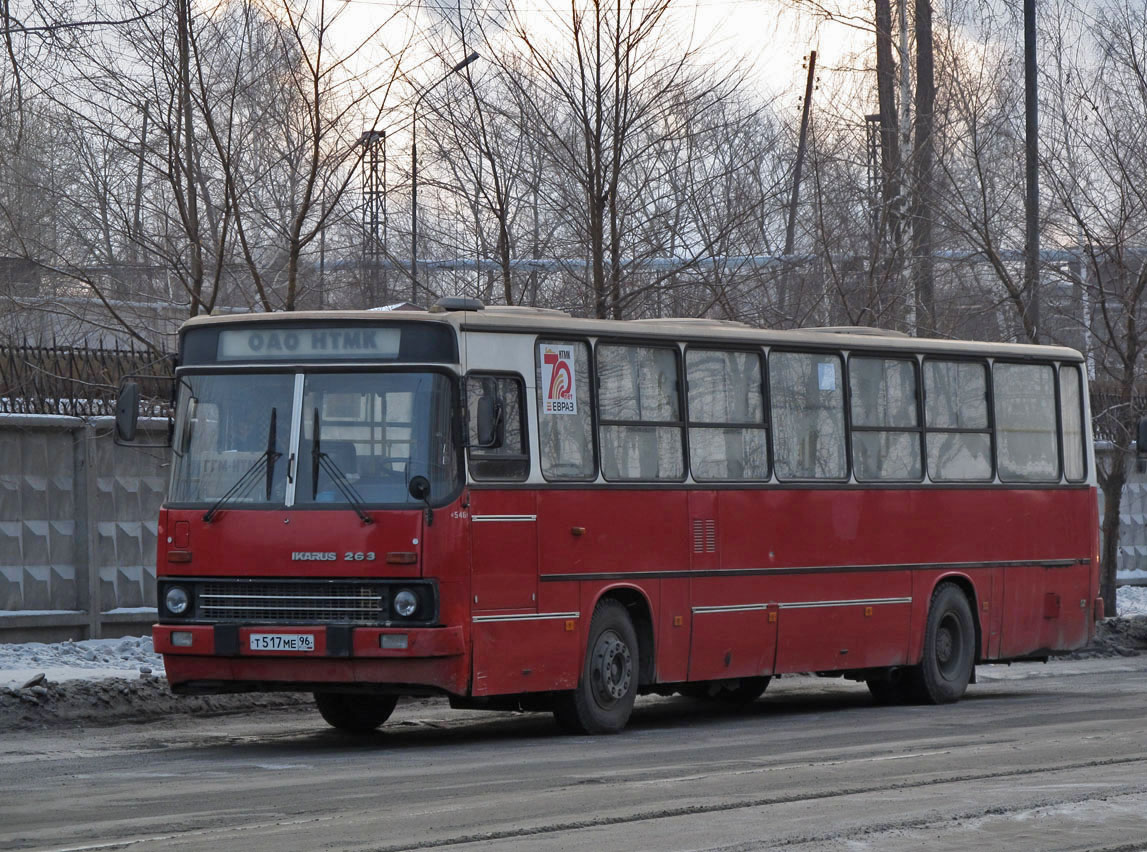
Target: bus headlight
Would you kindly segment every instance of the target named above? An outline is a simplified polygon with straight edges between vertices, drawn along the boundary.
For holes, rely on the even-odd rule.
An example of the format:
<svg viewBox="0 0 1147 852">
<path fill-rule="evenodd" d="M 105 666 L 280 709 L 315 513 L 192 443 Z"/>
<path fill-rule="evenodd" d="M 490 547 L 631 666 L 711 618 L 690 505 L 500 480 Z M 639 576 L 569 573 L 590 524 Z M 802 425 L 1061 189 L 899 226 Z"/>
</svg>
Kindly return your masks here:
<svg viewBox="0 0 1147 852">
<path fill-rule="evenodd" d="M 165 607 L 170 614 L 178 616 L 183 614 L 189 609 L 190 599 L 188 592 L 183 587 L 177 586 L 172 586 L 167 590 L 164 601 Z"/>
<path fill-rule="evenodd" d="M 394 608 L 397 614 L 402 617 L 408 618 L 414 615 L 418 608 L 418 597 L 414 592 L 408 589 L 401 589 L 395 596 L 393 600 Z"/>
</svg>

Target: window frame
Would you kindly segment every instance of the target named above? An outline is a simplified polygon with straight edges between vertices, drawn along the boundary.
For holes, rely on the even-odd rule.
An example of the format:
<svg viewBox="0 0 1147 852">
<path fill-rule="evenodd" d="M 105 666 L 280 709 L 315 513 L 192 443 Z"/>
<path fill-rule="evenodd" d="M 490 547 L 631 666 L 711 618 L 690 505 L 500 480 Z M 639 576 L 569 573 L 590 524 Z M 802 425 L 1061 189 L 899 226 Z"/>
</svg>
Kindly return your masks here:
<svg viewBox="0 0 1147 852">
<path fill-rule="evenodd" d="M 529 418 L 526 409 L 526 385 L 523 376 L 517 372 L 505 370 L 491 370 L 478 368 L 467 372 L 462 376 L 461 385 L 462 419 L 463 439 L 462 446 L 466 456 L 465 470 L 467 478 L 476 483 L 504 482 L 511 483 L 519 483 L 528 481 L 533 471 L 533 461 L 531 451 L 531 436 L 529 432 Z M 484 458 L 480 455 L 476 461 L 526 461 L 524 475 L 513 477 L 490 477 L 476 476 L 471 467 L 474 451 L 481 453 L 491 451 L 478 448 L 470 444 L 470 429 L 469 382 L 472 377 L 479 378 L 507 379 L 516 382 L 519 395 L 519 416 L 522 439 L 523 453 L 507 454 L 498 454 L 497 450 L 493 451 L 490 456 Z"/>
<path fill-rule="evenodd" d="M 591 370 L 594 380 L 592 397 L 595 423 L 595 448 L 598 474 L 604 482 L 617 484 L 672 483 L 685 483 L 690 477 L 691 463 L 687 438 L 686 403 L 684 389 L 684 364 L 681 341 L 622 337 L 597 337 L 593 344 Z M 675 421 L 617 420 L 604 418 L 600 402 L 601 376 L 598 360 L 601 346 L 626 347 L 667 350 L 674 353 L 676 372 L 676 390 L 679 420 Z M 682 473 L 679 478 L 627 479 L 611 479 L 606 476 L 601 447 L 601 429 L 607 426 L 635 426 L 653 428 L 677 427 L 682 457 Z"/>
<path fill-rule="evenodd" d="M 829 484 L 840 484 L 853 482 L 851 444 L 849 437 L 850 421 L 850 405 L 848 381 L 847 362 L 850 351 L 842 348 L 791 347 L 775 346 L 767 349 L 766 365 L 767 413 L 766 418 L 770 432 L 769 449 L 770 479 L 778 483 L 806 485 Z M 842 477 L 807 477 L 785 478 L 778 475 L 775 456 L 776 432 L 773 403 L 775 398 L 771 382 L 771 363 L 774 354 L 788 355 L 833 356 L 839 359 L 842 402 L 842 419 L 845 471 Z"/>
<path fill-rule="evenodd" d="M 1072 484 L 1082 484 L 1088 481 L 1090 473 L 1088 462 L 1087 419 L 1086 414 L 1085 397 L 1087 390 L 1083 375 L 1083 366 L 1080 362 L 1060 361 L 1055 364 L 1056 380 L 1055 384 L 1057 401 L 1057 426 L 1059 442 L 1061 482 Z M 1082 459 L 1082 473 L 1079 479 L 1068 477 L 1066 466 L 1066 446 L 1063 415 L 1064 409 L 1062 395 L 1062 374 L 1065 367 L 1076 375 L 1079 398 L 1080 445 Z"/>
<path fill-rule="evenodd" d="M 866 485 L 888 483 L 892 484 L 919 483 L 927 481 L 928 475 L 924 429 L 923 371 L 919 354 L 890 353 L 878 350 L 847 350 L 845 359 L 847 371 L 847 391 L 846 408 L 848 432 L 848 457 L 851 479 Z M 912 364 L 915 386 L 914 399 L 917 423 L 915 427 L 860 426 L 853 423 L 852 363 L 854 359 L 903 362 Z M 916 478 L 897 478 L 861 479 L 856 473 L 853 432 L 888 433 L 916 433 L 920 464 L 920 476 Z"/>
<path fill-rule="evenodd" d="M 993 461 L 995 476 L 994 481 L 1007 486 L 1036 487 L 1045 487 L 1065 482 L 1063 470 L 1062 428 L 1061 423 L 1058 361 L 1051 360 L 1006 358 L 992 358 L 990 373 L 991 379 L 990 388 L 991 409 L 990 418 L 993 436 Z M 1055 476 L 1042 479 L 1006 479 L 1001 475 L 999 463 L 999 435 L 998 420 L 995 415 L 995 388 L 996 378 L 995 369 L 996 365 L 1013 366 L 1042 367 L 1048 368 L 1052 371 L 1053 383 L 1054 415 L 1055 425 L 1053 433 L 1057 447 L 1055 458 L 1058 468 Z"/>
<path fill-rule="evenodd" d="M 542 461 L 541 434 L 541 419 L 542 391 L 539 385 L 536 389 L 535 397 L 536 415 L 538 422 L 537 438 L 538 444 L 538 470 L 543 480 L 548 483 L 591 483 L 597 481 L 601 474 L 599 439 L 598 430 L 597 373 L 594 340 L 587 336 L 573 335 L 562 337 L 555 335 L 544 336 L 538 335 L 533 338 L 534 373 L 536 378 L 541 366 L 538 358 L 539 345 L 547 343 L 568 343 L 584 345 L 587 353 L 590 420 L 591 429 L 590 442 L 592 457 L 592 474 L 586 477 L 553 479 L 545 475 L 545 467 Z"/>
<path fill-rule="evenodd" d="M 684 420 L 684 439 L 687 451 L 687 475 L 696 482 L 707 484 L 725 484 L 744 487 L 754 486 L 774 481 L 772 428 L 767 354 L 763 348 L 750 346 L 722 345 L 720 341 L 689 341 L 685 343 L 681 359 L 681 369 L 683 374 Z M 758 388 L 762 403 L 762 420 L 759 424 L 748 422 L 696 422 L 692 420 L 692 412 L 689 406 L 689 388 L 688 355 L 693 350 L 708 352 L 735 353 L 756 355 L 760 371 L 760 380 Z M 733 479 L 699 478 L 692 468 L 692 445 L 690 431 L 695 426 L 699 428 L 750 428 L 759 429 L 765 433 L 767 471 L 764 477 L 749 479 Z"/>
<path fill-rule="evenodd" d="M 203 364 L 181 365 L 176 369 L 175 384 L 187 386 L 181 379 L 196 375 L 249 375 L 282 374 L 304 378 L 313 374 L 351 374 L 432 373 L 444 376 L 449 383 L 452 395 L 450 419 L 451 435 L 459 459 L 449 492 L 441 495 L 431 493 L 431 508 L 443 508 L 456 500 L 463 492 L 467 483 L 467 469 L 462 460 L 467 436 L 466 410 L 464 405 L 465 377 L 448 366 L 435 363 L 420 364 L 392 363 L 376 364 L 359 362 L 351 363 L 314 363 L 298 364 Z M 287 439 L 288 453 L 300 453 L 303 441 L 302 414 L 300 410 L 298 423 L 293 425 Z M 279 511 L 300 509 L 300 505 L 293 501 L 286 504 L 261 502 L 242 505 L 244 509 Z M 175 509 L 200 509 L 210 504 L 202 501 L 172 501 L 166 499 L 163 506 Z M 407 509 L 410 504 L 370 501 L 363 504 L 368 510 Z M 347 511 L 346 504 L 307 504 L 305 511 Z M 166 483 L 169 496 L 174 465 Z M 292 441 L 296 424 L 298 428 L 297 440 Z"/>
<path fill-rule="evenodd" d="M 941 486 L 979 484 L 989 485 L 1002 482 L 999 478 L 996 461 L 996 438 L 993 375 L 993 360 L 989 358 L 942 354 L 923 354 L 921 361 L 921 376 L 920 387 L 924 450 L 924 469 L 926 480 Z M 940 427 L 929 427 L 927 421 L 926 364 L 931 361 L 947 363 L 979 364 L 983 369 L 985 384 L 986 427 L 982 428 Z M 936 479 L 928 463 L 927 440 L 928 433 L 949 434 L 987 434 L 989 438 L 989 474 L 985 479 Z"/>
</svg>

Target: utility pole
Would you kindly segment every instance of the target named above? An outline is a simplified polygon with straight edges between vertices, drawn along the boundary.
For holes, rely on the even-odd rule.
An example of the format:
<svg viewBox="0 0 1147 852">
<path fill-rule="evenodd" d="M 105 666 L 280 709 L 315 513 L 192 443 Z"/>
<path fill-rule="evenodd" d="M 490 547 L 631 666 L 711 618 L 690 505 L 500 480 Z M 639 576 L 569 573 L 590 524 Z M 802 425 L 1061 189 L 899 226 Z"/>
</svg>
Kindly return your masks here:
<svg viewBox="0 0 1147 852">
<path fill-rule="evenodd" d="M 142 124 L 136 181 L 133 215 L 131 256 L 134 261 L 138 261 L 138 251 L 140 242 L 142 238 L 141 209 L 149 117 L 149 104 L 145 101 L 142 106 Z"/>
<path fill-rule="evenodd" d="M 1024 24 L 1025 130 L 1025 162 L 1026 182 L 1025 205 L 1026 232 L 1024 289 L 1027 295 L 1025 330 L 1031 343 L 1040 343 L 1039 242 L 1038 119 L 1038 109 L 1035 0 L 1023 0 Z"/>
<path fill-rule="evenodd" d="M 816 51 L 812 49 L 809 53 L 805 94 L 802 104 L 802 113 L 790 200 L 784 254 L 787 259 L 795 251 L 795 233 L 797 209 L 804 157 L 807 144 L 807 135 L 812 95 L 814 89 L 815 75 Z M 792 262 L 790 258 L 789 265 L 782 274 L 777 296 L 777 306 L 782 319 L 786 317 L 788 306 L 788 290 L 791 282 Z"/>
<path fill-rule="evenodd" d="M 808 71 L 804 98 L 802 106 L 802 113 L 790 203 L 784 253 L 787 257 L 794 252 L 795 236 L 796 214 L 807 136 L 807 132 L 815 75 L 816 51 L 811 49 L 808 59 Z"/>
<path fill-rule="evenodd" d="M 202 243 L 199 226 L 198 207 L 198 189 L 195 172 L 195 157 L 191 93 L 190 86 L 190 0 L 177 0 L 177 27 L 178 31 L 180 107 L 183 114 L 184 151 L 182 168 L 187 209 L 187 236 L 190 244 L 191 316 L 199 315 L 202 305 L 203 271 Z"/>
<path fill-rule="evenodd" d="M 896 100 L 896 66 L 893 55 L 891 6 L 889 0 L 876 0 L 876 48 L 878 95 L 878 110 L 880 117 L 880 149 L 883 180 L 883 211 L 884 225 L 891 233 L 891 243 L 895 250 L 901 246 L 902 224 L 900 169 L 900 154 Z"/>
<path fill-rule="evenodd" d="M 456 64 L 438 80 L 421 92 L 415 100 L 411 120 L 411 253 L 410 263 L 411 283 L 411 304 L 417 303 L 418 290 L 417 247 L 418 218 L 417 211 L 417 122 L 418 108 L 424 98 L 439 85 L 453 75 L 480 58 L 478 53 L 474 51 L 461 61 Z"/>
<path fill-rule="evenodd" d="M 933 253 L 934 188 L 933 183 L 934 142 L 933 137 L 935 92 L 932 17 L 931 0 L 916 0 L 916 35 L 917 57 L 916 92 L 916 119 L 913 158 L 915 185 L 912 222 L 912 244 L 914 259 L 915 326 L 917 335 L 935 336 L 936 331 Z"/>
</svg>

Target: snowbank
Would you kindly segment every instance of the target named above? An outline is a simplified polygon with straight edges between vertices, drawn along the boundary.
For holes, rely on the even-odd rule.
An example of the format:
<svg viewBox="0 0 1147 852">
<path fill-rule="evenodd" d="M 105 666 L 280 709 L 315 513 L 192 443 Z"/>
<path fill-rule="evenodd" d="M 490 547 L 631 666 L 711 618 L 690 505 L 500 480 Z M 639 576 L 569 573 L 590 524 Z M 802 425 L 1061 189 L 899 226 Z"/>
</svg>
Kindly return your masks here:
<svg viewBox="0 0 1147 852">
<path fill-rule="evenodd" d="M 151 636 L 47 644 L 43 643 L 0 644 L 0 688 L 17 689 L 36 676 L 43 674 L 46 680 L 52 682 L 114 678 L 136 678 L 164 674 L 162 657 L 154 651 Z"/>
<path fill-rule="evenodd" d="M 1119 616 L 1147 615 L 1147 586 L 1126 586 L 1117 589 L 1117 608 Z"/>
</svg>

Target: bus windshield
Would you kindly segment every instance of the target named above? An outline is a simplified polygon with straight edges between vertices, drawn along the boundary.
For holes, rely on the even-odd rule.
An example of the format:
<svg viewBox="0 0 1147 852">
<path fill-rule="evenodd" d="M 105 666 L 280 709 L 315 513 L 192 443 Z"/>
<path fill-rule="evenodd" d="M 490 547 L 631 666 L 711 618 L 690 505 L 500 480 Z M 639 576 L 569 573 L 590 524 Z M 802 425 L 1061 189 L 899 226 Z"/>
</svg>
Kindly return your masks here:
<svg viewBox="0 0 1147 852">
<path fill-rule="evenodd" d="M 304 376 L 302 403 L 302 425 L 295 504 L 347 502 L 327 470 L 320 468 L 317 482 L 312 480 L 315 411 L 320 424 L 320 451 L 326 455 L 366 504 L 416 503 L 407 490 L 412 476 L 423 475 L 431 482 L 431 500 L 453 492 L 458 470 L 454 437 L 451 428 L 451 383 L 443 374 L 419 372 L 391 373 L 323 373 Z"/>
<path fill-rule="evenodd" d="M 266 475 L 262 475 L 228 498 L 228 504 L 273 506 L 346 504 L 346 498 L 324 465 L 320 467 L 317 483 L 312 479 L 315 416 L 320 424 L 320 450 L 366 504 L 416 504 L 407 487 L 412 476 L 421 475 L 430 480 L 432 500 L 453 492 L 458 475 L 456 442 L 451 425 L 452 384 L 444 374 L 426 372 L 275 374 L 196 374 L 183 377 L 175 431 L 175 450 L 170 495 L 172 504 L 214 504 L 236 484 L 268 448 L 272 411 L 276 411 L 274 443 L 284 458 L 272 467 L 270 502 L 266 498 Z M 293 408 L 297 381 L 302 382 L 301 409 Z M 296 482 L 288 482 L 288 468 L 294 472 Z M 295 431 L 297 446 L 289 446 Z"/>
</svg>

